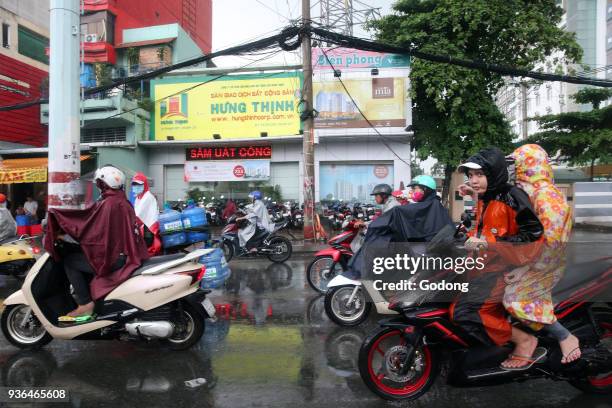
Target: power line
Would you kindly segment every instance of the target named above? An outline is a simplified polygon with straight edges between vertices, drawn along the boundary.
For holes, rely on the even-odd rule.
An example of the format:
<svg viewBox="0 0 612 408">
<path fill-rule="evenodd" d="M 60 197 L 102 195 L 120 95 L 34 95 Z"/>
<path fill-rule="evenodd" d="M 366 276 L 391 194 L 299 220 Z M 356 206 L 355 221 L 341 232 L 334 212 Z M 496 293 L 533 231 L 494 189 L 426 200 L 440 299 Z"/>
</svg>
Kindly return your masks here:
<svg viewBox="0 0 612 408">
<path fill-rule="evenodd" d="M 387 148 L 390 151 L 401 161 L 409 166 L 411 164 L 407 162 L 394 151 L 389 145 L 385 139 L 385 136 L 381 134 L 378 130 L 365 115 L 351 94 L 342 80 L 340 76 L 336 77 L 340 82 L 346 93 L 363 118 L 365 119 L 368 124 L 377 134 L 381 139 L 382 142 Z M 328 63 L 334 72 L 336 71 L 323 47 L 321 50 L 325 57 Z"/>
<path fill-rule="evenodd" d="M 603 87 L 612 87 L 612 81 L 608 80 L 592 78 L 587 79 L 577 76 L 552 74 L 534 71 L 503 65 L 489 63 L 481 61 L 456 58 L 450 55 L 441 55 L 424 52 L 409 48 L 389 45 L 333 32 L 328 30 L 315 27 L 310 27 L 311 32 L 318 35 L 322 39 L 329 43 L 332 43 L 346 47 L 377 52 L 381 52 L 408 55 L 417 58 L 429 61 L 459 66 L 466 68 L 484 71 L 495 72 L 502 75 L 514 77 L 526 77 L 546 81 L 557 81 Z"/>
</svg>

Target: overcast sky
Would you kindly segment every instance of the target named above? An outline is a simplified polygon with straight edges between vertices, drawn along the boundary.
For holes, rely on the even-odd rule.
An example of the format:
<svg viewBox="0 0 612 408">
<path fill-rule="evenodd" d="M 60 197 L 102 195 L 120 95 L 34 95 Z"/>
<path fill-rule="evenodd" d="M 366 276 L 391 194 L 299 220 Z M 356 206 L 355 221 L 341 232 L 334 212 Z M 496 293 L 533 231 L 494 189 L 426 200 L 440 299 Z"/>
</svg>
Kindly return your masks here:
<svg viewBox="0 0 612 408">
<path fill-rule="evenodd" d="M 251 41 L 275 34 L 283 27 L 289 25 L 291 20 L 299 19 L 301 15 L 301 0 L 213 0 L 213 52 L 232 46 Z M 246 58 L 230 57 L 215 59 L 215 63 L 219 66 L 242 66 L 246 64 L 263 65 L 292 64 L 300 61 L 299 50 L 293 53 L 283 52 L 267 60 L 256 62 L 252 61 L 262 56 Z M 372 7 L 380 7 L 382 15 L 389 14 L 393 0 L 361 0 L 361 2 Z M 320 16 L 320 1 L 312 0 L 311 16 L 314 20 Z M 356 26 L 354 34 L 361 37 L 369 37 L 369 33 Z M 354 8 L 364 9 L 361 5 Z"/>
</svg>

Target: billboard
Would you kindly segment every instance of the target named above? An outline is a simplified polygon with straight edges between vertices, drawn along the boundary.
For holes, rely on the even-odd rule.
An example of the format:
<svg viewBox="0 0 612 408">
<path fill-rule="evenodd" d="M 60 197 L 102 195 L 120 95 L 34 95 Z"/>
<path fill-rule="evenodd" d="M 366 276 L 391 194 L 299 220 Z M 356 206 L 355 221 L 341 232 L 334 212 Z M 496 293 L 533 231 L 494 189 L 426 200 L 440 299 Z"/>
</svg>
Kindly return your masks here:
<svg viewBox="0 0 612 408">
<path fill-rule="evenodd" d="M 316 129 L 333 128 L 367 128 L 371 127 L 359 111 L 357 105 L 370 122 L 376 127 L 406 127 L 405 113 L 406 93 L 405 78 L 388 78 L 374 77 L 372 78 L 345 79 L 341 82 L 335 79 L 326 81 L 318 80 L 313 81 L 314 102 L 315 108 L 319 113 L 315 120 Z M 348 94 L 344 88 L 342 83 L 346 86 Z M 355 102 L 351 99 L 351 95 Z"/>
<path fill-rule="evenodd" d="M 281 136 L 299 135 L 301 127 L 299 102 L 302 83 L 302 74 L 297 72 L 284 73 L 244 75 L 235 75 L 223 77 L 192 77 L 151 81 L 151 96 L 155 103 L 154 121 L 151 131 L 153 140 L 198 140 L 259 138 L 263 135 L 272 137 Z"/>
<path fill-rule="evenodd" d="M 321 163 L 319 173 L 319 188 L 321 200 L 341 200 L 365 203 L 374 201 L 370 194 L 375 185 L 384 183 L 394 186 L 394 173 L 393 164 L 345 164 Z"/>
<path fill-rule="evenodd" d="M 383 53 L 346 48 L 325 48 L 325 55 L 321 49 L 317 47 L 312 49 L 312 62 L 313 70 L 331 70 L 333 64 L 333 68 L 343 71 L 347 69 L 391 68 L 406 68 L 410 66 L 410 58 L 406 55 Z"/>
<path fill-rule="evenodd" d="M 184 168 L 184 178 L 186 182 L 206 182 L 229 181 L 252 181 L 269 180 L 270 176 L 270 160 L 221 160 L 219 161 L 186 161 Z"/>
</svg>

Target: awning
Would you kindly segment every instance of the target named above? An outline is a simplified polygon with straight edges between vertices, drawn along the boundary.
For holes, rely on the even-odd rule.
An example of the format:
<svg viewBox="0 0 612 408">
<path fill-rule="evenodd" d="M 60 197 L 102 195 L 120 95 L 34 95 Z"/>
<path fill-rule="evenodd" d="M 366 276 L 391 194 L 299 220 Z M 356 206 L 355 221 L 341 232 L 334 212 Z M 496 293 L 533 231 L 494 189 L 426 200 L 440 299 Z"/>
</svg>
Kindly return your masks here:
<svg viewBox="0 0 612 408">
<path fill-rule="evenodd" d="M 41 158 L 29 158 L 7 159 L 0 161 L 0 184 L 28 183 L 39 182 L 47 182 L 48 158 L 46 157 Z M 81 155 L 79 160 L 83 161 L 89 159 L 91 155 Z"/>
<path fill-rule="evenodd" d="M 176 37 L 170 37 L 168 38 L 158 39 L 130 42 L 122 43 L 116 46 L 117 49 L 133 47 L 140 47 L 144 46 L 157 45 L 166 44 L 176 40 Z"/>
</svg>

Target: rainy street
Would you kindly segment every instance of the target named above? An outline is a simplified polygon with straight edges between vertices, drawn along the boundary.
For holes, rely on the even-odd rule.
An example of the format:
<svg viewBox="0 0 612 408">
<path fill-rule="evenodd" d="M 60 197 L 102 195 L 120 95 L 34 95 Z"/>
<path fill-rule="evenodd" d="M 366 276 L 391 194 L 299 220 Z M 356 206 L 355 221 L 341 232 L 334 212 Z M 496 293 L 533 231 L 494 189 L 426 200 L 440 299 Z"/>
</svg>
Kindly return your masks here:
<svg viewBox="0 0 612 408">
<path fill-rule="evenodd" d="M 313 254 L 295 254 L 286 264 L 273 264 L 265 260 L 235 260 L 230 263 L 232 274 L 224 289 L 212 291 L 211 298 L 220 314 L 218 322 L 207 321 L 203 339 L 189 351 L 175 352 L 161 348 L 155 343 L 148 344 L 111 341 L 54 341 L 37 352 L 20 351 L 9 345 L 3 337 L 0 341 L 0 386 L 51 387 L 70 390 L 70 405 L 53 404 L 49 406 L 96 407 L 145 407 L 156 406 L 189 407 L 344 407 L 377 407 L 388 405 L 369 391 L 359 376 L 357 362 L 359 346 L 366 335 L 375 329 L 378 316 L 372 315 L 365 326 L 356 328 L 339 328 L 327 319 L 323 307 L 323 297 L 316 295 L 306 282 L 304 272 Z M 607 397 L 585 396 L 566 383 L 543 380 L 485 388 L 459 389 L 445 386 L 443 375 L 425 396 L 409 405 L 416 407 L 564 407 L 589 406 L 603 408 L 612 407 Z M 606 240 L 609 248 L 610 235 L 581 232 L 575 234 L 574 241 L 591 242 Z M 0 276 L 0 300 L 18 288 L 15 279 Z M 193 388 L 187 387 L 184 381 L 205 377 L 206 384 Z M 597 255 L 584 250 L 580 255 L 588 257 Z"/>
</svg>

